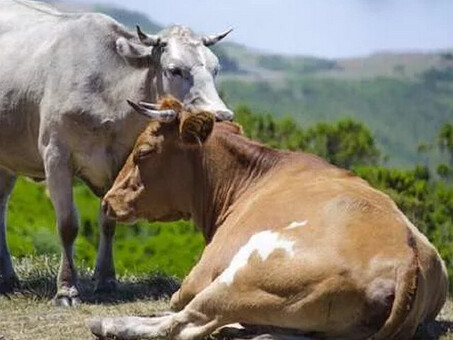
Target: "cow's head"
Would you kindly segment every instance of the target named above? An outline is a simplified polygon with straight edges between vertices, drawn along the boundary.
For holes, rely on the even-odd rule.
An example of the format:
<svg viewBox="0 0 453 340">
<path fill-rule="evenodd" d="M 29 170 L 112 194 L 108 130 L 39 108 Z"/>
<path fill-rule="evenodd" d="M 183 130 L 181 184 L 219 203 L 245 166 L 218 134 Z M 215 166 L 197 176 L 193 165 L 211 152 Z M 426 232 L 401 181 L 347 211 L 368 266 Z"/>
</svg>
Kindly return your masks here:
<svg viewBox="0 0 453 340">
<path fill-rule="evenodd" d="M 154 71 L 153 84 L 156 92 L 153 99 L 166 95 L 171 95 L 183 103 L 186 108 L 192 111 L 202 111 L 213 112 L 217 120 L 232 120 L 233 112 L 227 108 L 217 92 L 215 85 L 215 79 L 219 71 L 219 62 L 217 58 L 208 47 L 223 39 L 231 30 L 212 36 L 199 36 L 193 33 L 189 28 L 181 26 L 172 26 L 154 35 L 145 34 L 137 25 L 139 44 L 120 38 L 117 42 L 117 50 L 124 56 L 149 59 Z"/>
<path fill-rule="evenodd" d="M 138 112 L 149 117 L 153 120 L 138 138 L 135 147 L 118 175 L 112 187 L 105 196 L 103 200 L 103 209 L 109 217 L 124 222 L 132 222 L 138 219 L 146 219 L 150 221 L 169 221 L 190 217 L 191 205 L 190 195 L 182 195 L 194 185 L 193 169 L 190 165 L 196 151 L 205 141 L 212 131 L 214 122 L 214 114 L 204 111 L 190 113 L 184 109 L 179 102 L 171 98 L 167 98 L 156 104 L 128 102 Z"/>
</svg>

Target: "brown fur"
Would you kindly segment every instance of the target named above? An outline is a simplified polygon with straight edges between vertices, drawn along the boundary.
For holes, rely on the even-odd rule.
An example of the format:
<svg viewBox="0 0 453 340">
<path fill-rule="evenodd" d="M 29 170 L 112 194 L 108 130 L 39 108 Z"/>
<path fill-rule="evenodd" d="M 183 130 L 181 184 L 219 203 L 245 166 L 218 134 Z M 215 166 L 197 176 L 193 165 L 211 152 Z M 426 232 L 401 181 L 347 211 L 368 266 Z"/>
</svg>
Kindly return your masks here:
<svg viewBox="0 0 453 340">
<path fill-rule="evenodd" d="M 150 220 L 166 220 L 191 216 L 203 232 L 207 245 L 200 260 L 184 281 L 180 290 L 172 298 L 172 306 L 181 312 L 166 321 L 177 339 L 193 339 L 209 334 L 214 328 L 232 322 L 271 327 L 328 338 L 392 340 L 409 340 L 420 323 L 436 315 L 445 301 L 448 283 L 445 268 L 437 252 L 424 236 L 406 219 L 389 197 L 369 186 L 366 182 L 347 171 L 340 169 L 313 155 L 274 150 L 245 138 L 235 123 L 216 123 L 209 138 L 197 147 L 189 147 L 179 142 L 180 134 L 176 124 L 148 128 L 137 142 L 136 150 L 158 140 L 157 152 L 150 151 L 149 157 L 127 162 L 104 200 L 112 216 L 127 221 L 140 217 Z M 264 260 L 254 252 L 229 286 L 218 281 L 219 275 L 229 267 L 233 258 L 251 238 L 264 230 L 275 233 L 294 243 L 294 258 L 290 257 L 283 249 L 276 249 Z M 307 220 L 306 225 L 291 229 L 286 229 L 293 221 Z M 191 325 L 199 325 L 194 331 Z"/>
</svg>

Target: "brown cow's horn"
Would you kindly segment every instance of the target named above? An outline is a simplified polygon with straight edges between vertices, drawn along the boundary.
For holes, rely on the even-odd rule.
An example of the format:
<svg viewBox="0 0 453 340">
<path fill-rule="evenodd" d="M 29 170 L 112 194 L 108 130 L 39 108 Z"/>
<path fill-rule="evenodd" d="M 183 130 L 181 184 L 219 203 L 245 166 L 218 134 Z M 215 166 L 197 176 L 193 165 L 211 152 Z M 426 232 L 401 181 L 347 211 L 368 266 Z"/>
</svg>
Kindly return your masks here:
<svg viewBox="0 0 453 340">
<path fill-rule="evenodd" d="M 137 104 L 131 101 L 127 100 L 128 104 L 137 112 L 147 117 L 158 121 L 165 122 L 170 122 L 176 119 L 177 118 L 177 114 L 174 110 L 168 109 L 170 110 L 158 110 L 150 109 L 141 104 Z"/>
<path fill-rule="evenodd" d="M 138 36 L 140 41 L 144 44 L 148 46 L 160 46 L 165 45 L 165 42 L 160 36 L 156 35 L 149 35 L 143 32 L 139 26 L 137 25 L 136 27 Z"/>
<path fill-rule="evenodd" d="M 141 101 L 140 103 L 139 101 L 139 105 L 144 106 L 146 108 L 154 110 L 159 110 L 160 106 L 159 104 L 154 103 L 150 103 Z"/>
<path fill-rule="evenodd" d="M 202 37 L 202 41 L 205 46 L 210 46 L 215 44 L 219 41 L 226 37 L 232 30 L 233 32 L 233 28 L 230 28 L 224 32 L 216 35 L 206 36 Z"/>
</svg>

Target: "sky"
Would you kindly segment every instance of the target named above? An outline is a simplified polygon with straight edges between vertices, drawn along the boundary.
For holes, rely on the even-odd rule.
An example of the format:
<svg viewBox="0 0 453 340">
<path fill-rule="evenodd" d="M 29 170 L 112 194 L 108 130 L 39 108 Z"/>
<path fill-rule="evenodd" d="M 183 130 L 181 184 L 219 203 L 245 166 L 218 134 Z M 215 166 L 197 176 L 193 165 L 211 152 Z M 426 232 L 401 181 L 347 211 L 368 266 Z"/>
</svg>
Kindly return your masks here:
<svg viewBox="0 0 453 340">
<path fill-rule="evenodd" d="M 79 0 L 80 2 L 99 3 L 109 3 L 117 6 L 145 13 L 154 21 L 163 25 L 176 24 L 185 24 L 197 32 L 209 34 L 220 32 L 231 26 L 235 29 L 228 39 L 262 51 L 281 54 L 308 55 L 332 58 L 362 56 L 384 51 L 423 51 L 453 48 L 453 0 L 222 0 Z"/>
</svg>

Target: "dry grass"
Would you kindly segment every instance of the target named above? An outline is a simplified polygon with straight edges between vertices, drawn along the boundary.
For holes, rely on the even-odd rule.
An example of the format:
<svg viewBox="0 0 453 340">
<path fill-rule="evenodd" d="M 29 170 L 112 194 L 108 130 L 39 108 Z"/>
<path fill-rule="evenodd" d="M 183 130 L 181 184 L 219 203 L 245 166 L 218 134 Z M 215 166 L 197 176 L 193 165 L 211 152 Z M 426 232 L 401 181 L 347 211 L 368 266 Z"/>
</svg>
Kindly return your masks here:
<svg viewBox="0 0 453 340">
<path fill-rule="evenodd" d="M 95 316 L 129 315 L 150 316 L 158 312 L 168 309 L 168 298 L 178 287 L 178 282 L 172 278 L 157 274 L 146 276 L 121 278 L 119 287 L 114 296 L 97 296 L 93 294 L 94 283 L 91 279 L 91 270 L 82 270 L 80 284 L 82 298 L 86 303 L 74 308 L 65 308 L 53 306 L 50 301 L 55 292 L 55 270 L 57 263 L 56 259 L 40 258 L 22 260 L 15 264 L 22 281 L 22 287 L 11 296 L 0 296 L 0 340 L 43 340 L 94 339 L 84 324 L 86 319 Z M 453 302 L 449 301 L 436 321 L 420 327 L 417 336 L 412 340 L 453 340 Z"/>
<path fill-rule="evenodd" d="M 91 334 L 84 325 L 85 320 L 93 316 L 106 315 L 127 315 L 150 316 L 160 311 L 168 309 L 168 299 L 179 286 L 178 280 L 159 274 L 135 277 L 131 276 L 121 278 L 116 293 L 112 295 L 99 296 L 94 294 L 94 283 L 92 279 L 92 270 L 84 269 L 79 272 L 80 280 L 79 288 L 82 300 L 86 303 L 74 308 L 65 308 L 52 306 L 51 300 L 56 292 L 56 270 L 58 263 L 56 258 L 41 257 L 32 259 L 30 258 L 16 261 L 15 268 L 21 280 L 21 287 L 13 294 L 9 296 L 0 296 L 0 340 L 32 340 L 50 339 L 54 340 L 81 339 L 92 339 Z"/>
</svg>

